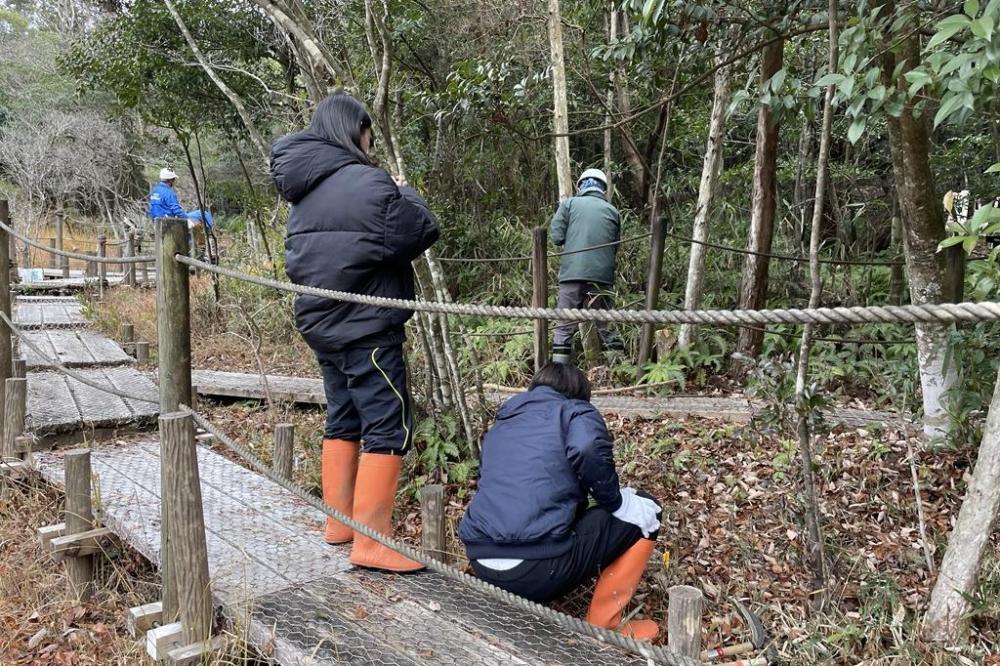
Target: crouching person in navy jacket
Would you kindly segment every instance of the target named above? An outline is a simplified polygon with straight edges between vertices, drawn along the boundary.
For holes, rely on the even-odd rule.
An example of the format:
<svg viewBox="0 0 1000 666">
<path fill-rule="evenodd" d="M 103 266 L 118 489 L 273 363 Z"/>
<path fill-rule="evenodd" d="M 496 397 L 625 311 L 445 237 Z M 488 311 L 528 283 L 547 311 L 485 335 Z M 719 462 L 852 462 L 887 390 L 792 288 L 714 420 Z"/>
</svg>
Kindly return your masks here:
<svg viewBox="0 0 1000 666">
<path fill-rule="evenodd" d="M 622 613 L 635 592 L 658 535 L 660 507 L 651 497 L 630 488 L 621 488 L 613 459 L 612 439 L 598 410 L 590 402 L 591 384 L 579 369 L 563 363 L 549 363 L 537 372 L 529 390 L 508 400 L 500 409 L 496 422 L 484 438 L 478 490 L 460 524 L 459 534 L 477 576 L 501 588 L 537 602 L 548 602 L 600 573 L 587 618 L 592 624 L 616 630 L 639 640 L 652 640 L 659 631 L 653 620 L 634 620 L 621 624 Z M 597 505 L 587 509 L 589 495 Z"/>
</svg>

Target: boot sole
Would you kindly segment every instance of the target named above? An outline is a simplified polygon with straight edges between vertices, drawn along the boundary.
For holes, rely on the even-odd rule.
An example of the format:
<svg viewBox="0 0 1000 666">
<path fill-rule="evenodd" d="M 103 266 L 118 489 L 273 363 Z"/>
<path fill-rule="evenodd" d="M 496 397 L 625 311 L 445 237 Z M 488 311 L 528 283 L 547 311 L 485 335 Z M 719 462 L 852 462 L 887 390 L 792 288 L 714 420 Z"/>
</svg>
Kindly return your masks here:
<svg viewBox="0 0 1000 666">
<path fill-rule="evenodd" d="M 389 571 L 395 573 L 415 573 L 427 569 L 422 565 L 418 565 L 418 568 L 396 568 L 370 563 L 362 563 L 351 560 L 351 564 L 357 567 L 367 569 L 374 570 Z"/>
</svg>

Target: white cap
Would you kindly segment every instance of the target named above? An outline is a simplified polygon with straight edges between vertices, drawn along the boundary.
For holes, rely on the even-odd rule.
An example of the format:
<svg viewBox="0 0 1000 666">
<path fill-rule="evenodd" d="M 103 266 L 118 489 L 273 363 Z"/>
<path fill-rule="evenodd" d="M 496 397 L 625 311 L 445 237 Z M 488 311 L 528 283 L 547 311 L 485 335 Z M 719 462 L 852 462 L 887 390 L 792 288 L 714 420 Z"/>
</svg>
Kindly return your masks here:
<svg viewBox="0 0 1000 666">
<path fill-rule="evenodd" d="M 173 180 L 177 178 L 177 174 L 169 168 L 163 168 L 160 170 L 159 179 L 162 181 Z"/>
<path fill-rule="evenodd" d="M 601 169 L 592 168 L 584 171 L 577 180 L 577 186 L 579 187 L 580 183 L 588 179 L 595 179 L 601 181 L 607 190 L 608 180 L 605 174 Z"/>
</svg>

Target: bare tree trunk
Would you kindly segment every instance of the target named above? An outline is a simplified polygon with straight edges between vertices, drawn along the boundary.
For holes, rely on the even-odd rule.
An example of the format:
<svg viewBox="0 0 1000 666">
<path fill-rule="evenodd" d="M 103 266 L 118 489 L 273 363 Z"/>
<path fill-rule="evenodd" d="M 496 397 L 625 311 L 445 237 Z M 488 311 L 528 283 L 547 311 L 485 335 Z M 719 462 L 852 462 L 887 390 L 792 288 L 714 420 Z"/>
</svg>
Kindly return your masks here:
<svg viewBox="0 0 1000 666">
<path fill-rule="evenodd" d="M 388 112 L 388 102 L 392 71 L 392 57 L 391 44 L 386 28 L 386 18 L 383 7 L 375 7 L 375 0 L 365 0 L 365 20 L 366 36 L 374 65 L 377 85 L 372 105 L 372 113 L 378 120 L 375 127 L 380 133 L 383 147 L 391 164 L 391 171 L 400 175 L 398 155 L 395 144 Z"/>
<path fill-rule="evenodd" d="M 254 210 L 254 221 L 261 237 L 274 279 L 279 279 L 277 268 L 272 250 L 271 250 L 259 209 L 255 205 Z M 252 197 L 256 199 L 256 191 L 252 179 L 246 166 L 245 162 L 237 142 L 234 138 L 231 143 L 239 165 Z M 253 225 L 246 225 L 251 228 Z"/>
<path fill-rule="evenodd" d="M 753 180 L 753 205 L 747 250 L 760 253 L 770 253 L 772 245 L 776 206 L 776 174 L 778 139 L 778 126 L 768 106 L 761 104 L 758 114 L 754 175 Z M 760 309 L 766 304 L 768 281 L 769 257 L 749 254 L 745 256 L 739 305 L 740 309 Z M 760 83 L 764 84 L 782 67 L 784 40 L 776 40 L 763 48 L 761 58 Z M 756 329 L 740 328 L 737 346 L 739 353 L 752 357 L 759 354 L 764 332 Z"/>
<path fill-rule="evenodd" d="M 329 78 L 336 82 L 346 83 L 352 80 L 349 76 L 324 49 L 318 40 L 314 39 L 312 26 L 304 23 L 301 17 L 293 20 L 287 8 L 280 7 L 279 3 L 268 0 L 253 0 L 275 23 L 288 33 L 292 35 L 308 56 L 309 60 L 306 66 L 317 69 L 327 74 Z"/>
<path fill-rule="evenodd" d="M 613 133 L 611 127 L 615 105 L 615 93 L 618 83 L 618 77 L 619 71 L 617 65 L 611 70 L 609 77 L 609 85 L 606 97 L 605 127 L 603 138 L 603 170 L 609 179 L 607 193 L 608 202 L 613 201 L 614 193 L 614 178 L 611 178 L 613 157 L 613 144 L 612 139 Z M 608 14 L 608 45 L 614 45 L 618 38 L 618 14 L 615 1 L 613 0 L 609 3 Z"/>
<path fill-rule="evenodd" d="M 924 635 L 931 640 L 955 644 L 961 640 L 970 605 L 969 600 L 976 590 L 982 559 L 989 545 L 1000 508 L 1000 373 L 998 375 L 976 463 L 955 527 L 950 537 L 937 580 L 931 594 L 930 604 L 924 619 Z"/>
<path fill-rule="evenodd" d="M 435 322 L 440 332 L 440 322 L 432 315 L 428 314 L 424 321 L 428 335 L 428 344 L 431 354 L 431 358 L 435 371 L 437 381 L 437 390 L 440 394 L 441 404 L 444 409 L 450 409 L 454 403 L 454 399 L 446 357 L 441 336 L 435 334 Z M 421 293 L 422 299 L 430 301 L 436 300 L 431 286 L 432 280 L 425 262 L 418 258 L 413 263 L 416 281 Z"/>
<path fill-rule="evenodd" d="M 730 68 L 721 66 L 714 74 L 714 89 L 709 131 L 692 234 L 695 243 L 691 243 L 684 306 L 685 310 L 698 309 L 701 304 L 707 247 L 698 243 L 707 241 L 712 209 L 723 164 L 726 112 L 729 103 L 730 83 Z M 678 348 L 687 348 L 692 344 L 695 333 L 695 325 L 685 324 L 679 329 Z M 717 52 L 716 61 L 722 57 Z"/>
<path fill-rule="evenodd" d="M 185 39 L 189 47 L 203 69 L 209 77 L 234 107 L 242 120 L 247 131 L 261 155 L 265 163 L 269 163 L 269 151 L 266 143 L 254 125 L 241 99 L 218 75 L 208 62 L 171 0 L 164 0 L 166 6 Z"/>
<path fill-rule="evenodd" d="M 574 186 L 571 171 L 569 148 L 566 74 L 562 36 L 559 0 L 548 0 L 548 28 L 552 68 L 554 149 L 560 201 L 573 196 Z"/>
<path fill-rule="evenodd" d="M 802 326 L 802 334 L 796 378 L 796 399 L 798 415 L 798 430 L 802 472 L 802 481 L 805 509 L 805 521 L 809 538 L 808 548 L 815 580 L 814 589 L 823 591 L 818 597 L 823 604 L 829 596 L 828 589 L 829 575 L 820 515 L 819 502 L 815 488 L 813 473 L 812 437 L 810 423 L 811 409 L 807 403 L 806 387 L 813 328 L 810 323 Z M 832 129 L 834 85 L 828 85 L 825 91 L 822 122 L 820 136 L 809 250 L 810 282 L 811 286 L 809 308 L 819 307 L 822 287 L 819 260 L 819 249 L 826 190 Z M 836 71 L 838 59 L 837 20 L 837 0 L 829 0 L 829 59 L 828 72 Z"/>
<path fill-rule="evenodd" d="M 937 303 L 945 299 L 945 255 L 937 252 L 938 243 L 945 238 L 945 226 L 943 213 L 930 166 L 930 140 L 928 124 L 923 116 L 914 117 L 914 101 L 907 101 L 899 118 L 887 116 L 890 144 L 904 230 L 903 245 L 910 283 L 910 295 L 912 304 Z M 915 328 L 924 415 L 924 434 L 929 437 L 946 436 L 949 428 L 946 393 L 958 383 L 958 375 L 948 349 L 948 341 L 954 325 L 916 324 Z M 917 34 L 909 34 L 897 39 L 893 34 L 888 37 L 894 40 L 883 57 L 884 81 L 890 81 L 898 62 L 903 64 L 898 86 L 905 86 L 903 75 L 919 63 L 919 43 Z M 885 16 L 893 15 L 893 3 L 889 0 L 884 5 L 890 9 Z"/>
<path fill-rule="evenodd" d="M 889 293 L 889 302 L 900 306 L 903 302 L 905 284 L 905 279 L 903 266 L 899 265 L 893 265 L 890 270 Z M 891 221 L 891 229 L 890 246 L 894 254 L 894 259 L 899 256 L 902 242 L 903 234 L 902 221 L 899 214 L 894 214 Z"/>
<path fill-rule="evenodd" d="M 417 312 L 413 320 L 417 329 L 417 334 L 423 353 L 424 368 L 426 377 L 426 386 L 425 390 L 427 403 L 432 405 L 435 409 L 443 409 L 440 393 L 436 386 L 435 375 L 432 357 L 432 352 L 430 347 L 427 317 L 427 313 Z"/>
<path fill-rule="evenodd" d="M 474 431 L 466 397 L 466 389 L 461 375 L 459 361 L 452 344 L 452 337 L 448 315 L 440 312 L 438 317 L 441 330 L 443 347 L 453 385 L 456 404 L 472 454 L 477 454 L 477 438 Z M 432 251 L 428 249 L 424 255 L 430 274 L 437 299 L 442 302 L 449 300 L 443 272 Z"/>
</svg>

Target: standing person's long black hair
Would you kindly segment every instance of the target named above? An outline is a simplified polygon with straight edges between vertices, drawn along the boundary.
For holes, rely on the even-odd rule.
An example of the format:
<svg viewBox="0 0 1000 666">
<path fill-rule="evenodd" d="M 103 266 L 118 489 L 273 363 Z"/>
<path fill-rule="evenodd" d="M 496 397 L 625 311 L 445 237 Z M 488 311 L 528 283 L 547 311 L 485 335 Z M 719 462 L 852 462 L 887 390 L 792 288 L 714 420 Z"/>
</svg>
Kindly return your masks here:
<svg viewBox="0 0 1000 666">
<path fill-rule="evenodd" d="M 317 106 L 312 118 L 309 128 L 310 133 L 339 146 L 354 155 L 363 164 L 373 164 L 373 162 L 361 148 L 361 136 L 364 130 L 372 128 L 372 119 L 363 103 L 345 92 L 339 92 L 322 100 Z M 372 145 L 374 145 L 374 138 L 372 134 Z"/>
</svg>

